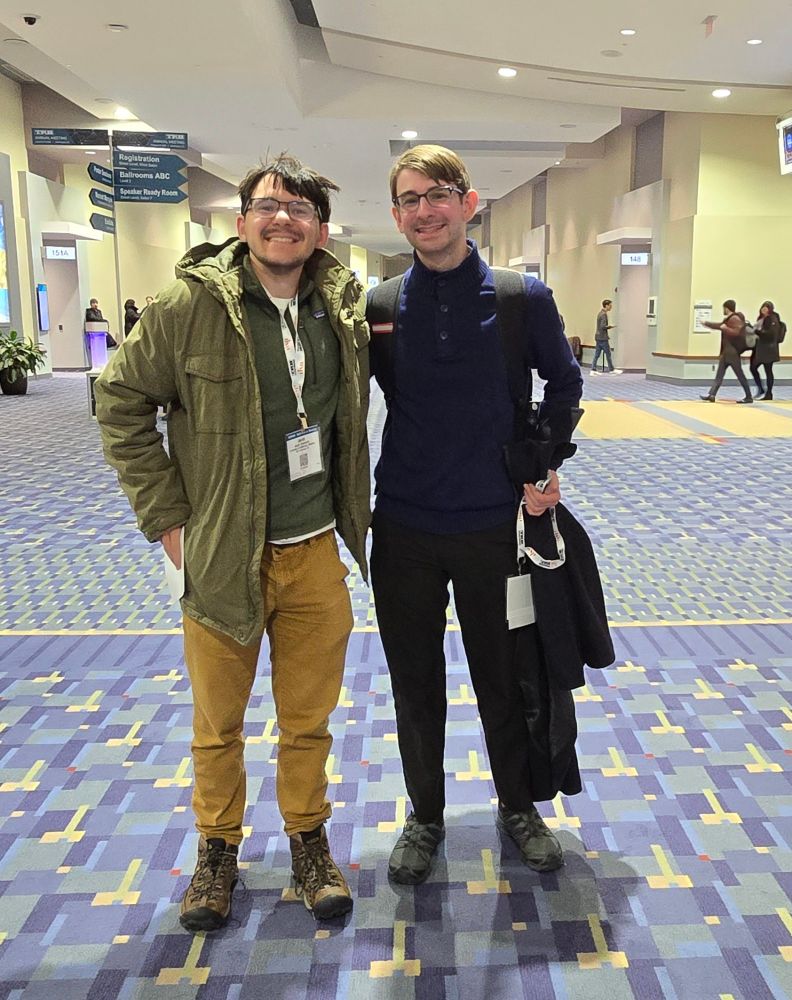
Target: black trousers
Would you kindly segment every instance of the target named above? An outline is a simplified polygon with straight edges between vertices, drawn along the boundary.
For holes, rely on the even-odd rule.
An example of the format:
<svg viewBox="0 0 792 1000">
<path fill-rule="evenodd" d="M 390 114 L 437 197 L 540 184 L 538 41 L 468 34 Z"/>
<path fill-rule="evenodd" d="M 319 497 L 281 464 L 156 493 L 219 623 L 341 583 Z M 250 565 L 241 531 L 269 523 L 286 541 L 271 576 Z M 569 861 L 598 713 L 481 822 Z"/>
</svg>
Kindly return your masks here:
<svg viewBox="0 0 792 1000">
<path fill-rule="evenodd" d="M 522 812 L 530 806 L 529 745 L 525 713 L 515 666 L 516 632 L 507 630 L 505 610 L 505 579 L 516 572 L 516 541 L 513 521 L 493 529 L 466 534 L 436 535 L 405 528 L 378 512 L 374 515 L 371 572 L 378 621 L 393 688 L 399 745 L 407 791 L 419 823 L 441 820 L 445 804 L 444 744 L 447 711 L 444 642 L 450 581 L 453 585 L 462 638 L 481 717 L 494 782 L 499 798 L 507 808 Z M 535 625 L 521 630 L 521 658 L 540 657 Z"/>
<path fill-rule="evenodd" d="M 759 372 L 759 367 L 764 367 L 767 381 L 767 392 L 772 393 L 774 385 L 773 363 L 756 364 L 752 361 L 750 366 L 750 370 L 758 389 L 763 393 L 765 390 L 762 384 Z"/>
</svg>

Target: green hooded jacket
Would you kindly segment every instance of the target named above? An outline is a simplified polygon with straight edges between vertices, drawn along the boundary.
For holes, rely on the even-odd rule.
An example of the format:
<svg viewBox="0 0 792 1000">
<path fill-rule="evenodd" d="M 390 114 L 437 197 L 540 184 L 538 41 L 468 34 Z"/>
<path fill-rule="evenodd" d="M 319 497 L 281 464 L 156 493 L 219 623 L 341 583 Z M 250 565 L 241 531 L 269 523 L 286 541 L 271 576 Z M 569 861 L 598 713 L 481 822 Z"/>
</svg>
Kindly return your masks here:
<svg viewBox="0 0 792 1000">
<path fill-rule="evenodd" d="M 148 308 L 95 384 L 96 410 L 106 459 L 115 469 L 144 535 L 152 542 L 170 528 L 185 524 L 184 560 L 186 588 L 181 607 L 186 614 L 248 646 L 264 633 L 260 570 L 267 523 L 267 475 L 261 402 L 253 345 L 242 313 L 242 264 L 248 245 L 234 238 L 221 246 L 204 244 L 189 251 L 176 267 L 177 278 Z M 326 250 L 317 249 L 304 267 L 322 299 L 340 346 L 341 382 L 335 422 L 332 480 L 336 527 L 367 579 L 365 540 L 370 521 L 370 478 L 366 420 L 369 400 L 368 329 L 365 320 L 366 293 L 353 273 Z M 169 405 L 168 452 L 156 424 L 158 405 Z"/>
</svg>

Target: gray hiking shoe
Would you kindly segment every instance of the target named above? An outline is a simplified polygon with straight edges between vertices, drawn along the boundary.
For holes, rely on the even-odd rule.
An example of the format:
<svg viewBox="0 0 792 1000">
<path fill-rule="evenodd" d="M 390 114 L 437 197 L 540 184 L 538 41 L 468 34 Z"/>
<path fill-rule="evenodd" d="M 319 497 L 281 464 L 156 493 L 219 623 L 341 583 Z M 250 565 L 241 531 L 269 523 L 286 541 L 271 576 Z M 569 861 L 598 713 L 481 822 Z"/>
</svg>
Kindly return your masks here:
<svg viewBox="0 0 792 1000">
<path fill-rule="evenodd" d="M 563 851 L 557 839 L 547 826 L 535 807 L 531 806 L 527 812 L 512 812 L 499 803 L 497 821 L 498 828 L 512 839 L 519 847 L 523 863 L 537 872 L 549 872 L 557 869 L 564 864 Z"/>
<path fill-rule="evenodd" d="M 436 852 L 445 835 L 443 822 L 424 824 L 418 822 L 413 812 L 406 819 L 404 828 L 390 855 L 388 870 L 389 877 L 399 884 L 418 884 L 424 882 L 430 873 Z"/>
</svg>

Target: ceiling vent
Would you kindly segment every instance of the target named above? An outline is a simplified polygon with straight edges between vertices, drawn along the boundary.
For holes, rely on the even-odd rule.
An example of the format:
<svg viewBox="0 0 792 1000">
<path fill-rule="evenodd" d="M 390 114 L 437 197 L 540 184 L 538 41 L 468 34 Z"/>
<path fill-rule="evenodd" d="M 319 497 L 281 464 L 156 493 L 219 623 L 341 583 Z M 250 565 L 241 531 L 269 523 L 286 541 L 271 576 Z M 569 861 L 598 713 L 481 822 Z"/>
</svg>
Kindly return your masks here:
<svg viewBox="0 0 792 1000">
<path fill-rule="evenodd" d="M 552 81 L 568 83 L 580 85 L 588 87 L 592 86 L 608 88 L 678 93 L 687 93 L 686 88 L 678 87 L 649 85 L 634 83 L 620 83 L 599 81 L 584 79 L 577 79 L 548 76 L 547 79 Z"/>
</svg>

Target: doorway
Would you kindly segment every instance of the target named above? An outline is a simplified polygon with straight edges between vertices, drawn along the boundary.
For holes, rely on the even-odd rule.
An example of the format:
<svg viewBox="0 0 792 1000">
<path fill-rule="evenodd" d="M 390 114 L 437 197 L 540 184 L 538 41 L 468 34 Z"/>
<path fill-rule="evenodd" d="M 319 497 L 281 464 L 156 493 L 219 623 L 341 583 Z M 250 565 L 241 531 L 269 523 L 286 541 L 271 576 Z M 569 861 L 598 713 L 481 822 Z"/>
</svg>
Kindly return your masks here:
<svg viewBox="0 0 792 1000">
<path fill-rule="evenodd" d="M 89 367 L 86 359 L 83 328 L 83 311 L 79 296 L 78 266 L 75 241 L 46 241 L 43 248 L 45 281 L 48 289 L 50 320 L 50 351 L 53 370 L 83 370 Z"/>
<path fill-rule="evenodd" d="M 648 326 L 646 314 L 648 298 L 650 294 L 651 258 L 648 248 L 625 248 L 622 252 L 617 303 L 618 313 L 614 341 L 614 363 L 623 370 L 645 371 L 647 367 L 648 337 Z"/>
</svg>

